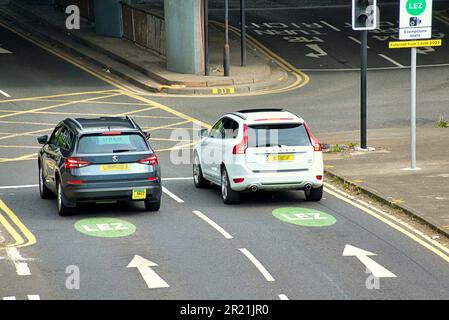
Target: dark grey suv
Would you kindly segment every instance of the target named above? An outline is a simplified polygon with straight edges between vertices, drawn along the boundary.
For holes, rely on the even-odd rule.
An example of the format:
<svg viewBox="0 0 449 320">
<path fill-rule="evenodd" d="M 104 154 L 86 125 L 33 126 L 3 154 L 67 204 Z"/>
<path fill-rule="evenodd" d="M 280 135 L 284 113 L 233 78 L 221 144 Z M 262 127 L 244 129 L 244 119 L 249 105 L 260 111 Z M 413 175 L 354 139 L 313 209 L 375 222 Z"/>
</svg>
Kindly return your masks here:
<svg viewBox="0 0 449 320">
<path fill-rule="evenodd" d="M 146 210 L 151 211 L 159 211 L 161 198 L 161 171 L 158 159 L 148 140 L 149 136 L 129 117 L 104 117 L 92 119 L 80 118 L 75 119 L 71 118 L 66 119 L 57 125 L 50 137 L 46 136 L 38 137 L 38 142 L 43 145 L 38 154 L 39 182 L 39 189 L 42 199 L 57 197 L 58 211 L 61 216 L 73 213 L 78 203 L 86 202 L 113 201 L 127 200 L 132 201 L 144 201 Z"/>
</svg>

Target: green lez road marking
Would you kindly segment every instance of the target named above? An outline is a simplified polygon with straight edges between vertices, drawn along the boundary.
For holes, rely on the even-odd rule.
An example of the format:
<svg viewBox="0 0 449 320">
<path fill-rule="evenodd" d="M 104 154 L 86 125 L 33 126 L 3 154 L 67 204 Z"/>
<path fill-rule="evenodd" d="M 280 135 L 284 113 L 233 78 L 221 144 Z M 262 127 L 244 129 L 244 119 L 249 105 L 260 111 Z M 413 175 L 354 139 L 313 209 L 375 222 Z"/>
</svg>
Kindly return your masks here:
<svg viewBox="0 0 449 320">
<path fill-rule="evenodd" d="M 134 233 L 136 229 L 134 225 L 126 221 L 120 219 L 112 218 L 89 218 L 77 221 L 74 226 L 76 230 L 82 233 L 90 236 L 110 238 L 115 237 L 123 237 L 128 236 Z"/>
<path fill-rule="evenodd" d="M 424 0 L 408 0 L 406 6 L 407 12 L 411 15 L 417 16 L 422 14 L 425 11 L 426 7 L 426 1 Z"/>
<path fill-rule="evenodd" d="M 284 207 L 273 210 L 272 215 L 282 221 L 293 224 L 309 227 L 321 227 L 330 226 L 336 223 L 336 219 L 332 216 L 324 212 L 319 211 L 314 209 L 305 208 L 289 207 Z"/>
</svg>

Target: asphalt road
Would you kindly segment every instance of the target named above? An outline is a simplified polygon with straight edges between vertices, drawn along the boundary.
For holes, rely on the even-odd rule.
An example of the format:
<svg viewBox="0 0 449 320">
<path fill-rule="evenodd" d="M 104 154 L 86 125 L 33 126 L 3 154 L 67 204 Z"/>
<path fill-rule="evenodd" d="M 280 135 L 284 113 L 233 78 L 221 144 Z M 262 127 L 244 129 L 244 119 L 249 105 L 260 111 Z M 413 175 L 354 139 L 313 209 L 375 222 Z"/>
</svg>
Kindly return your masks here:
<svg viewBox="0 0 449 320">
<path fill-rule="evenodd" d="M 0 73 L 0 89 L 10 96 L 0 95 L 0 200 L 0 237 L 0 297 L 55 299 L 276 299 L 287 297 L 291 299 L 449 299 L 449 258 L 430 243 L 412 232 L 413 238 L 398 229 L 393 221 L 384 222 L 375 217 L 371 208 L 358 206 L 333 189 L 328 189 L 321 203 L 306 203 L 301 192 L 247 194 L 240 205 L 230 207 L 223 205 L 217 188 L 195 190 L 191 179 L 191 166 L 187 164 L 174 165 L 172 148 L 188 143 L 171 136 L 171 129 L 179 128 L 193 136 L 192 117 L 210 123 L 224 111 L 245 105 L 267 105 L 285 102 L 292 106 L 304 96 L 308 101 L 326 99 L 326 95 L 343 93 L 334 87 L 317 92 L 330 77 L 317 76 L 315 82 L 301 91 L 278 96 L 191 99 L 181 98 L 141 97 L 121 90 L 73 66 L 0 27 L 1 46 L 13 53 L 0 55 L 3 66 L 9 71 Z M 161 160 L 165 187 L 170 193 L 165 192 L 160 213 L 145 213 L 142 204 L 101 204 L 82 206 L 76 216 L 58 217 L 55 200 L 40 200 L 37 188 L 36 135 L 49 133 L 56 123 L 67 116 L 120 115 L 131 115 L 143 127 L 152 132 L 152 142 Z M 136 226 L 136 233 L 120 238 L 104 238 L 88 236 L 75 229 L 74 224 L 84 218 L 120 218 Z M 273 216 L 273 210 L 287 207 L 310 209 L 328 214 L 335 218 L 335 224 L 325 227 L 304 227 L 282 221 Z M 150 289 L 137 269 L 127 267 L 136 254 L 158 265 L 151 267 L 170 287 Z M 316 111 L 314 125 L 339 122 L 309 105 L 307 114 L 311 119 Z M 380 265 L 397 277 L 379 278 L 379 283 L 372 286 L 372 277 L 359 259 L 383 275 Z M 376 256 L 342 256 L 347 244 L 372 252 Z M 15 251 L 4 246 L 13 243 L 14 234 L 7 230 L 8 223 L 25 241 Z M 71 271 L 80 270 L 80 289 L 70 289 Z M 180 116 L 164 105 L 185 113 Z M 32 65 L 33 72 L 29 75 L 28 65 Z M 223 229 L 217 230 L 211 220 Z"/>
</svg>

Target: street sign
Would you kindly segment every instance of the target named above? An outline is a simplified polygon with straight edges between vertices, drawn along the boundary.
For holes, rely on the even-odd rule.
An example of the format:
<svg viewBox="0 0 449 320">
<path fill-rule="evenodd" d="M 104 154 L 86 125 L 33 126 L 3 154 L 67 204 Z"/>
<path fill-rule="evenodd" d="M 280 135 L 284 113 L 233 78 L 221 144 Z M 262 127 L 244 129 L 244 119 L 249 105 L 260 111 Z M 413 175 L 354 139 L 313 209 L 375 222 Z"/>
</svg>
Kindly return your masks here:
<svg viewBox="0 0 449 320">
<path fill-rule="evenodd" d="M 432 47 L 441 46 L 442 44 L 442 40 L 440 39 L 434 39 L 430 40 L 425 40 L 405 41 L 393 41 L 389 42 L 389 48 L 392 49 L 406 48 L 421 47 Z"/>
<path fill-rule="evenodd" d="M 399 40 L 412 40 L 427 39 L 431 38 L 432 32 L 432 0 L 400 0 L 400 17 Z"/>
</svg>

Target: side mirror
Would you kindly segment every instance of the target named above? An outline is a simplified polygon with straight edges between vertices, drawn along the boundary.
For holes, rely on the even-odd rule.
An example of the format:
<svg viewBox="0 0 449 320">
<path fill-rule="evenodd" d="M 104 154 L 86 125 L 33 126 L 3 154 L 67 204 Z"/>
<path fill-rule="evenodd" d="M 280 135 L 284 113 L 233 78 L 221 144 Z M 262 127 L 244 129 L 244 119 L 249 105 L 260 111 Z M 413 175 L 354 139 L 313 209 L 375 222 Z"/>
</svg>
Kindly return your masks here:
<svg viewBox="0 0 449 320">
<path fill-rule="evenodd" d="M 48 135 L 45 135 L 37 137 L 37 139 L 38 143 L 43 145 L 44 144 L 48 142 Z"/>
<path fill-rule="evenodd" d="M 151 133 L 149 132 L 143 132 L 147 140 L 149 140 L 151 136 Z"/>
<path fill-rule="evenodd" d="M 206 129 L 201 129 L 198 134 L 200 138 L 206 137 L 208 133 L 208 130 Z"/>
</svg>

